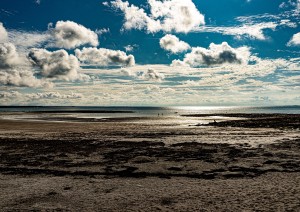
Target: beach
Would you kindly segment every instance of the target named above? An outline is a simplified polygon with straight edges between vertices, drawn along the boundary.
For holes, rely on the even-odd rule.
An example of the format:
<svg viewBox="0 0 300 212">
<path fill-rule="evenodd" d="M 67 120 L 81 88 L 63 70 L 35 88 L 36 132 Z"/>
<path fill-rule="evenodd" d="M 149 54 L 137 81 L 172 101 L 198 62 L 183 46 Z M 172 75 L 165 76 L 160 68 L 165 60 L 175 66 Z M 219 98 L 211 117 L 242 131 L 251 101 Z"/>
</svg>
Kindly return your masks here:
<svg viewBox="0 0 300 212">
<path fill-rule="evenodd" d="M 300 0 L 145 0 L 92 0 L 88 1 L 64 0 L 0 0 L 0 212 L 66 212 L 142 212 L 162 211 L 167 212 L 262 212 L 300 212 Z"/>
<path fill-rule="evenodd" d="M 300 114 L 187 114 L 178 118 L 163 116 L 154 117 L 110 118 L 93 120 L 89 119 L 64 119 L 48 116 L 39 120 L 5 119 L 0 120 L 0 207 L 4 211 L 48 210 L 52 211 L 300 211 Z"/>
</svg>

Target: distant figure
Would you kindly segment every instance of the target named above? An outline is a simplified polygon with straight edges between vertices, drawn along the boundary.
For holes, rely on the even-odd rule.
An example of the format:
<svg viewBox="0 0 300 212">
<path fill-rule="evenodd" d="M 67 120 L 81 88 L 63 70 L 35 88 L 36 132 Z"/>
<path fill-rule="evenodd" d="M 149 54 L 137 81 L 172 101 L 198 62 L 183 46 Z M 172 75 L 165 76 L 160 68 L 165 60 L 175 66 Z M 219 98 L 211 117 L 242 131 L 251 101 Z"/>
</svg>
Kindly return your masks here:
<svg viewBox="0 0 300 212">
<path fill-rule="evenodd" d="M 161 115 L 163 116 L 163 112 Z"/>
<path fill-rule="evenodd" d="M 158 112 L 158 116 L 159 118 L 159 114 Z"/>
</svg>

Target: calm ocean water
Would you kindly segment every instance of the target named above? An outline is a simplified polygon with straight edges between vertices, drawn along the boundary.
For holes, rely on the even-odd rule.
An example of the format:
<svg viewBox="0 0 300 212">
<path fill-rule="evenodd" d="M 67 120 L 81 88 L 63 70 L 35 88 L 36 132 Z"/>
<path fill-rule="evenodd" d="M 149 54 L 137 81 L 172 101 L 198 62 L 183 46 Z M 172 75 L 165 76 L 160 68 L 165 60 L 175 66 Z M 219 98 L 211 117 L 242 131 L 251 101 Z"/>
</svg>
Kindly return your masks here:
<svg viewBox="0 0 300 212">
<path fill-rule="evenodd" d="M 187 114 L 221 114 L 244 113 L 265 113 L 300 114 L 300 106 L 285 106 L 263 107 L 239 107 L 235 106 L 231 107 L 209 107 L 211 106 L 199 107 L 194 106 L 188 107 L 122 107 L 101 107 L 79 106 L 0 106 L 0 112 L 4 113 L 7 112 L 26 112 L 24 113 L 32 112 L 54 114 L 66 114 L 75 116 L 94 117 L 133 117 L 156 116 L 160 115 L 169 116 L 175 116 Z"/>
<path fill-rule="evenodd" d="M 60 121 L 84 121 L 88 122 L 92 121 L 103 120 L 111 118 L 123 118 L 146 117 L 158 117 L 161 119 L 155 119 L 150 122 L 153 123 L 167 123 L 171 124 L 173 123 L 186 125 L 202 123 L 203 124 L 208 123 L 212 120 L 227 120 L 231 118 L 226 116 L 226 114 L 243 113 L 266 113 L 270 114 L 274 113 L 289 114 L 300 114 L 300 106 L 262 107 L 104 107 L 60 106 L 18 106 L 12 107 L 0 106 L 0 119 L 25 120 L 37 120 Z M 211 120 L 202 118 L 185 117 L 181 115 L 191 115 L 194 114 L 213 114 L 209 116 Z M 147 118 L 138 122 L 148 123 Z M 223 115 L 215 116 L 215 114 L 225 114 Z"/>
</svg>

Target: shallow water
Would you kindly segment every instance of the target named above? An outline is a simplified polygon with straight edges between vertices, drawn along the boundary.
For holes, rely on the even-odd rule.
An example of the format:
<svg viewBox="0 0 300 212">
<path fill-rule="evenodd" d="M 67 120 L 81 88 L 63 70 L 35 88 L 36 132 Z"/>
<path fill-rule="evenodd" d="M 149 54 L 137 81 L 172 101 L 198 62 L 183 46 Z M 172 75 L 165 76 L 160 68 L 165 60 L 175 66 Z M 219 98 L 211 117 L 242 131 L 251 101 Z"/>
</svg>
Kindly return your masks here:
<svg viewBox="0 0 300 212">
<path fill-rule="evenodd" d="M 12 106 L 4 107 L 0 107 L 0 119 L 9 119 L 20 120 L 18 119 L 57 121 L 102 121 L 105 119 L 118 118 L 156 118 L 150 122 L 166 123 L 164 124 L 181 123 L 182 125 L 201 124 L 206 124 L 213 120 L 226 120 L 231 119 L 225 116 L 215 116 L 199 118 L 190 118 L 182 117 L 182 115 L 203 114 L 223 114 L 246 113 L 263 113 L 272 114 L 276 113 L 287 114 L 300 114 L 300 106 L 260 107 L 198 107 L 194 106 L 180 107 L 88 107 L 76 106 L 72 107 L 68 106 Z M 139 120 L 136 122 L 148 122 L 149 119 Z"/>
</svg>

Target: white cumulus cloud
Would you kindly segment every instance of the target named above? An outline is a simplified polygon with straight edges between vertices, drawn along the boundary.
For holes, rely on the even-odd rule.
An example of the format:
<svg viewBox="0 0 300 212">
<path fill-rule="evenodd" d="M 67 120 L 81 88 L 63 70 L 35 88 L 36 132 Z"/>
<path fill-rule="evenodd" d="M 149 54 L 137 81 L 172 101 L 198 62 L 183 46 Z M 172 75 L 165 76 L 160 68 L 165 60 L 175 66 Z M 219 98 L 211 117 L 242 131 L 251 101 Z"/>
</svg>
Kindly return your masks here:
<svg viewBox="0 0 300 212">
<path fill-rule="evenodd" d="M 192 52 L 185 55 L 185 57 L 183 61 L 179 61 L 177 60 L 172 63 L 174 65 L 184 65 L 186 64 L 192 67 L 207 66 L 221 65 L 226 63 L 231 64 L 247 64 L 250 56 L 250 51 L 248 47 L 232 48 L 227 42 L 223 42 L 223 43 L 219 45 L 217 44 L 211 43 L 208 49 L 200 47 L 198 47 L 192 48 Z"/>
<path fill-rule="evenodd" d="M 30 87 L 53 87 L 52 83 L 47 81 L 43 79 L 38 79 L 35 77 L 33 72 L 25 69 L 23 68 L 27 66 L 26 61 L 27 63 L 26 58 L 20 56 L 17 51 L 15 46 L 11 43 L 0 43 L 0 84 L 3 85 L 11 86 Z"/>
<path fill-rule="evenodd" d="M 131 66 L 135 65 L 135 60 L 133 55 L 127 55 L 125 52 L 117 50 L 113 50 L 102 48 L 96 49 L 98 48 L 84 48 L 81 50 L 77 49 L 76 48 L 75 53 L 79 60 L 85 63 L 90 64 L 98 65 L 102 66 L 117 65 Z"/>
<path fill-rule="evenodd" d="M 159 31 L 172 32 L 170 31 L 181 32 L 186 33 L 190 31 L 194 28 L 205 24 L 204 17 L 198 10 L 192 0 L 152 0 L 148 0 L 148 4 L 150 8 L 150 14 L 147 14 L 145 10 L 134 5 L 130 5 L 127 1 L 124 2 L 121 0 L 110 1 L 110 3 L 113 8 L 120 9 L 124 13 L 125 19 L 123 27 L 125 30 L 136 29 L 141 30 L 143 29 L 150 33 L 154 33 Z M 105 5 L 109 5 L 106 1 Z"/>
<path fill-rule="evenodd" d="M 51 30 L 55 40 L 54 46 L 60 48 L 72 49 L 82 45 L 88 44 L 92 46 L 97 46 L 99 45 L 98 36 L 96 33 L 89 29 L 81 25 L 71 21 L 58 21 L 53 29 L 49 29 Z"/>
<path fill-rule="evenodd" d="M 300 46 L 300 32 L 295 34 L 294 34 L 291 39 L 288 43 L 287 45 L 290 46 Z"/>
<path fill-rule="evenodd" d="M 183 52 L 189 49 L 190 49 L 190 45 L 183 41 L 180 41 L 177 37 L 173 35 L 168 34 L 161 38 L 160 40 L 160 44 L 161 48 L 162 48 L 173 53 L 178 53 Z"/>
<path fill-rule="evenodd" d="M 39 31 L 31 31 L 17 30 L 13 29 L 6 31 L 0 22 L 0 42 L 4 42 L 3 39 L 5 36 L 8 41 L 12 43 L 22 52 L 28 51 L 28 49 L 33 48 L 51 47 L 71 49 L 84 45 L 98 46 L 99 44 L 98 37 L 97 33 L 92 31 L 81 25 L 71 21 L 58 21 L 53 29 L 50 22 L 48 30 L 43 32 Z M 103 29 L 100 31 L 104 33 Z M 99 35 L 101 33 L 98 31 Z"/>
<path fill-rule="evenodd" d="M 128 69 L 122 69 L 120 72 L 122 75 L 132 77 L 136 77 L 136 73 L 135 73 L 132 71 Z"/>
<path fill-rule="evenodd" d="M 51 78 L 55 78 L 63 80 L 68 80 L 66 81 L 73 80 L 82 79 L 83 76 L 77 72 L 80 70 L 80 64 L 78 60 L 74 55 L 70 55 L 64 50 L 60 50 L 52 52 L 48 51 L 45 49 L 32 49 L 28 55 L 28 56 L 33 64 L 34 65 L 40 68 L 40 74 L 44 77 Z"/>
<path fill-rule="evenodd" d="M 7 41 L 8 35 L 6 30 L 1 22 L 0 23 L 0 42 L 4 42 Z"/>
<path fill-rule="evenodd" d="M 160 81 L 164 79 L 165 78 L 164 74 L 159 73 L 153 69 L 148 69 L 148 70 L 142 73 L 140 77 L 141 79 L 153 81 Z"/>
<path fill-rule="evenodd" d="M 43 79 L 37 79 L 32 71 L 25 70 L 11 69 L 8 69 L 4 70 L 0 70 L 0 84 L 10 86 L 30 87 L 36 88 L 38 87 L 42 87 L 49 88 L 53 87 L 53 84 Z"/>
<path fill-rule="evenodd" d="M 19 56 L 19 55 L 16 50 L 15 46 L 11 43 L 0 43 L 0 69 L 3 69 L 12 68 L 12 67 L 17 65 L 20 64 L 22 59 Z"/>
</svg>

